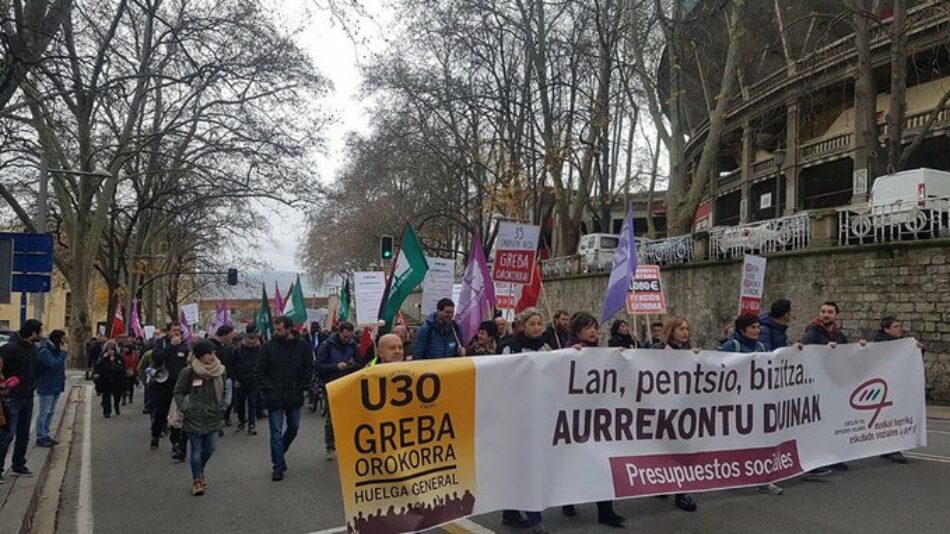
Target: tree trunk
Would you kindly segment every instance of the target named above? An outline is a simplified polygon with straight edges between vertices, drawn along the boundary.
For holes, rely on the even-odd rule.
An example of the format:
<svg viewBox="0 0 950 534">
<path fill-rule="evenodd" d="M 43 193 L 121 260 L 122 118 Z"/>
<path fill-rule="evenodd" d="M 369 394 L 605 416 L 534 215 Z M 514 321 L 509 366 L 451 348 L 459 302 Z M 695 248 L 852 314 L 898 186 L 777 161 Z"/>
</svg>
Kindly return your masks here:
<svg viewBox="0 0 950 534">
<path fill-rule="evenodd" d="M 906 5 L 904 0 L 894 0 L 893 9 L 894 14 L 891 24 L 891 36 L 892 42 L 890 64 L 891 73 L 890 88 L 890 108 L 887 115 L 887 173 L 893 173 L 902 170 L 903 137 L 907 105 L 906 100 L 906 95 L 908 60 L 906 26 Z"/>
</svg>

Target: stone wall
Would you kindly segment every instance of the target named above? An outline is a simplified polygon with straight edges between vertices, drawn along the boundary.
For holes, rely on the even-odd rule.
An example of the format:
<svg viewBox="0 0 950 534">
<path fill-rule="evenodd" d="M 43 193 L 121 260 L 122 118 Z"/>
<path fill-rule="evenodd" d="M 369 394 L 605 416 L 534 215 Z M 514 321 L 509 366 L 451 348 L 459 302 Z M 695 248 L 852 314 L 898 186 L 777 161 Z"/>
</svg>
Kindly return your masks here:
<svg viewBox="0 0 950 534">
<path fill-rule="evenodd" d="M 872 336 L 882 316 L 893 315 L 904 321 L 906 333 L 922 341 L 926 346 L 925 367 L 932 399 L 950 403 L 950 239 L 856 247 L 835 247 L 769 255 L 766 275 L 765 304 L 784 296 L 793 302 L 791 338 L 798 340 L 823 301 L 836 301 L 841 308 L 840 316 L 843 330 L 852 341 Z M 663 281 L 670 312 L 689 318 L 693 338 L 704 347 L 713 348 L 721 336 L 723 326 L 733 320 L 737 311 L 741 259 L 727 262 L 708 261 L 664 267 Z M 608 277 L 607 273 L 547 280 L 542 304 L 544 308 L 592 311 L 599 316 Z"/>
</svg>

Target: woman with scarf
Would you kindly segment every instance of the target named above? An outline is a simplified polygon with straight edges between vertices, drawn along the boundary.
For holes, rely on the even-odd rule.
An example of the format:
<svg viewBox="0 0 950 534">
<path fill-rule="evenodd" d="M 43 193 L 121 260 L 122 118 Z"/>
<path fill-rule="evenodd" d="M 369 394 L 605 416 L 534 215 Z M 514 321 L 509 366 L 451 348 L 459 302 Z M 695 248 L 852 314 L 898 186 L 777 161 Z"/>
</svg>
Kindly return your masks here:
<svg viewBox="0 0 950 534">
<path fill-rule="evenodd" d="M 223 427 L 223 413 L 225 406 L 225 369 L 215 353 L 215 347 L 210 341 L 202 340 L 195 345 L 188 365 L 181 371 L 174 389 L 174 400 L 183 413 L 183 431 L 187 433 L 191 447 L 192 495 L 197 496 L 203 495 L 208 484 L 204 469 L 216 449 L 220 432 Z"/>
<path fill-rule="evenodd" d="M 544 327 L 544 318 L 537 308 L 528 308 L 519 315 L 518 320 L 524 327 L 504 348 L 501 354 L 518 354 L 536 352 L 546 352 L 552 349 L 543 341 Z M 519 528 L 531 528 L 534 534 L 546 534 L 548 531 L 544 525 L 541 512 L 526 511 L 527 521 L 518 510 L 503 510 L 503 525 Z"/>
<path fill-rule="evenodd" d="M 468 356 L 484 356 L 497 354 L 496 337 L 497 339 L 497 327 L 493 321 L 483 321 L 479 326 L 476 336 L 473 339 L 467 350 Z"/>
<path fill-rule="evenodd" d="M 760 331 L 760 320 L 755 314 L 746 313 L 739 316 L 735 321 L 733 332 L 722 344 L 719 350 L 723 352 L 744 353 L 756 353 L 767 352 L 763 344 L 758 340 Z M 756 488 L 758 492 L 774 495 L 779 495 L 783 494 L 783 489 L 776 484 L 770 483 Z"/>
<path fill-rule="evenodd" d="M 667 350 L 692 350 L 694 354 L 698 354 L 702 349 L 692 346 L 690 337 L 689 324 L 685 318 L 677 316 L 671 316 L 665 323 L 661 335 L 661 339 L 659 343 L 651 346 L 652 349 Z M 697 505 L 691 495 L 687 494 L 675 494 L 675 505 L 682 510 L 692 512 L 697 510 Z"/>
<path fill-rule="evenodd" d="M 591 314 L 584 312 L 577 312 L 572 317 L 570 323 L 570 338 L 567 345 L 579 350 L 589 347 L 599 347 L 599 323 Z M 610 526 L 620 528 L 625 524 L 625 518 L 615 512 L 612 501 L 596 502 L 598 511 L 598 522 Z M 577 516 L 576 508 L 573 504 L 561 507 L 564 515 L 570 517 Z"/>
<path fill-rule="evenodd" d="M 103 413 L 105 418 L 110 418 L 113 408 L 116 415 L 120 415 L 120 403 L 123 393 L 127 388 L 127 381 L 124 364 L 118 353 L 118 346 L 114 340 L 109 340 L 104 346 L 102 355 L 95 367 L 97 378 L 97 385 L 101 392 Z"/>
<path fill-rule="evenodd" d="M 639 341 L 631 335 L 629 325 L 626 320 L 619 319 L 614 321 L 611 327 L 608 343 L 608 347 L 616 347 L 624 349 L 641 348 Z"/>
</svg>

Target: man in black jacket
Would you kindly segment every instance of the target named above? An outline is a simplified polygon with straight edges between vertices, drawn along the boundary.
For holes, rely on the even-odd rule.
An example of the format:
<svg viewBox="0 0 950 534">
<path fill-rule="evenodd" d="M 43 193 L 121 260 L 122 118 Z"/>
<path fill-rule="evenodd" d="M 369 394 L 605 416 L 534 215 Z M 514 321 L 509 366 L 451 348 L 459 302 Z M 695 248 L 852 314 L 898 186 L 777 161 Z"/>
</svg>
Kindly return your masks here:
<svg viewBox="0 0 950 534">
<path fill-rule="evenodd" d="M 313 361 L 312 350 L 307 342 L 295 336 L 292 331 L 293 322 L 288 316 L 280 316 L 275 319 L 275 331 L 274 338 L 264 345 L 255 373 L 256 382 L 263 392 L 269 419 L 271 456 L 273 467 L 272 481 L 282 481 L 287 467 L 284 456 L 298 433 L 304 399 L 304 392 L 309 386 L 313 370 Z M 286 431 L 282 430 L 286 419 Z"/>
<path fill-rule="evenodd" d="M 357 361 L 358 349 L 354 336 L 354 324 L 344 321 L 339 326 L 338 331 L 331 335 L 328 340 L 319 347 L 316 360 L 316 371 L 324 385 L 359 369 L 360 365 Z M 335 457 L 336 448 L 332 425 L 332 412 L 328 411 L 325 420 L 325 437 L 326 459 L 331 462 Z"/>
<path fill-rule="evenodd" d="M 228 375 L 232 378 L 234 387 L 234 403 L 239 421 L 236 432 L 241 432 L 246 426 L 249 435 L 256 435 L 257 405 L 258 390 L 254 374 L 261 352 L 261 346 L 259 333 L 254 325 L 249 325 L 243 344 L 238 349 L 232 353 L 231 362 L 227 370 Z"/>
<path fill-rule="evenodd" d="M 558 310 L 553 317 L 553 322 L 543 334 L 542 339 L 553 351 L 567 347 L 570 336 L 570 314 L 565 310 Z"/>
<path fill-rule="evenodd" d="M 229 373 L 227 378 L 233 382 L 233 377 L 230 373 L 232 362 L 236 348 L 234 345 L 235 329 L 230 325 L 221 325 L 215 333 L 215 337 L 210 340 L 215 345 L 215 352 L 219 360 Z M 227 405 L 224 415 L 224 427 L 231 426 L 231 422 L 230 417 L 233 404 L 233 397 L 232 404 Z M 223 429 L 219 435 L 223 436 Z"/>
<path fill-rule="evenodd" d="M 2 402 L 6 417 L 6 426 L 0 429 L 0 476 L 2 476 L 7 454 L 11 443 L 15 442 L 12 460 L 12 470 L 15 475 L 29 476 L 33 474 L 26 466 L 26 453 L 29 442 L 35 391 L 35 369 L 37 357 L 37 349 L 35 344 L 41 340 L 42 323 L 34 318 L 24 322 L 17 333 L 0 349 L 4 377 L 9 380 L 15 376 L 19 383 L 10 390 Z"/>
<path fill-rule="evenodd" d="M 173 390 L 178 377 L 187 364 L 187 360 L 190 350 L 190 346 L 183 336 L 181 325 L 176 322 L 168 324 L 168 334 L 157 342 L 152 352 L 153 368 L 158 369 L 164 368 L 168 373 L 167 379 L 162 382 L 154 381 L 150 387 L 153 396 L 154 408 L 152 422 L 150 447 L 153 451 L 158 448 L 161 435 L 167 424 L 168 415 L 173 397 Z M 173 459 L 184 460 L 186 439 L 180 429 L 170 428 L 169 437 L 173 447 Z"/>
</svg>

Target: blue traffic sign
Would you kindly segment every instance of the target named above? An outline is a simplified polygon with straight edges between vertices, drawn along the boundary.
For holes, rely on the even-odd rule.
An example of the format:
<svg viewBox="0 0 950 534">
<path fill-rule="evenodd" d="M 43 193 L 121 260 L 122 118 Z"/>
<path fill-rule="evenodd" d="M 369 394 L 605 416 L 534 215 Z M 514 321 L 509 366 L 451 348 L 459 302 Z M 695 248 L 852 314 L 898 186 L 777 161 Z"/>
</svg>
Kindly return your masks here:
<svg viewBox="0 0 950 534">
<path fill-rule="evenodd" d="M 22 233 L 0 233 L 0 242 L 12 243 L 12 269 L 9 287 L 11 292 L 32 293 L 45 293 L 51 290 L 51 273 L 53 269 L 53 238 L 52 234 Z"/>
</svg>

